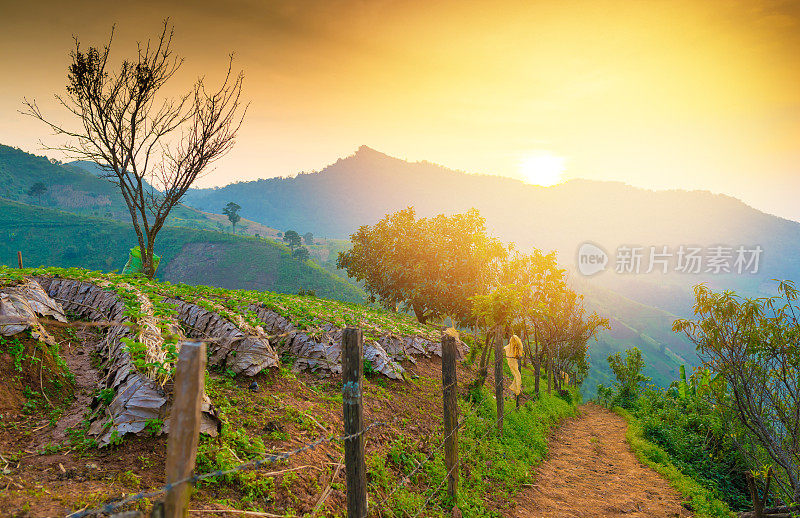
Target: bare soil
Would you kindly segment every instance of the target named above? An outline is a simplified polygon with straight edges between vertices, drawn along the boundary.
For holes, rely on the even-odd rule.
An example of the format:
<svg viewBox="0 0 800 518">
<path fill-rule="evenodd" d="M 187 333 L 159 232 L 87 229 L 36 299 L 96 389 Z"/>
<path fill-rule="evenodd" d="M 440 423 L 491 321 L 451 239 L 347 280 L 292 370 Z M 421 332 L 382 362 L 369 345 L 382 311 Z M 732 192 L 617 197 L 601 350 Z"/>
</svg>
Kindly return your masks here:
<svg viewBox="0 0 800 518">
<path fill-rule="evenodd" d="M 61 355 L 75 376 L 74 390 L 59 402 L 63 410 L 54 420 L 49 407 L 36 412 L 23 411 L 24 398 L 17 383 L 0 383 L 0 396 L 7 400 L 0 430 L 0 516 L 30 517 L 63 516 L 72 511 L 115 501 L 126 495 L 160 488 L 165 482 L 166 437 L 126 437 L 121 445 L 88 450 L 75 446 L 68 429 L 79 429 L 96 387 L 98 377 L 89 352 L 99 335 L 76 322 L 72 330 L 48 328 L 61 343 Z M 261 437 L 268 452 L 287 452 L 320 438 L 342 434 L 341 377 L 321 378 L 310 373 L 291 374 L 271 369 L 252 378 L 243 376 L 227 381 L 217 373 L 210 373 L 210 383 L 215 386 L 213 399 L 230 403 L 222 418 L 232 430 L 240 430 L 250 437 Z M 437 357 L 403 363 L 409 374 L 407 381 L 392 381 L 377 375 L 364 379 L 364 411 L 366 424 L 381 420 L 385 425 L 370 431 L 366 438 L 367 457 L 391 465 L 388 450 L 400 437 L 412 443 L 415 449 L 427 453 L 434 447 L 435 431 L 442 427 L 441 364 Z M 260 478 L 273 477 L 274 491 L 271 497 L 258 503 L 271 515 L 306 514 L 318 507 L 317 516 L 345 515 L 344 469 L 335 469 L 342 460 L 342 442 L 335 441 L 259 470 Z M 248 508 L 244 501 L 245 489 L 233 483 L 202 484 L 193 495 L 190 509 L 207 511 L 190 515 L 209 517 L 241 516 L 229 511 Z M 458 363 L 459 386 L 464 387 L 474 374 Z M 225 447 L 213 439 L 205 438 L 213 452 L 225 453 Z M 258 393 L 247 390 L 253 379 L 259 383 Z M 22 379 L 22 383 L 38 383 L 38 368 L 35 379 Z M 134 507 L 147 510 L 150 502 L 145 501 Z M 323 504 L 321 496 L 331 487 Z"/>
<path fill-rule="evenodd" d="M 592 403 L 581 406 L 581 414 L 564 422 L 550 438 L 548 458 L 536 469 L 535 482 L 515 499 L 516 506 L 504 515 L 510 518 L 592 518 L 610 517 L 647 518 L 688 517 L 693 516 L 683 505 L 679 494 L 658 474 L 638 462 L 625 439 L 627 424 L 621 417 Z"/>
</svg>

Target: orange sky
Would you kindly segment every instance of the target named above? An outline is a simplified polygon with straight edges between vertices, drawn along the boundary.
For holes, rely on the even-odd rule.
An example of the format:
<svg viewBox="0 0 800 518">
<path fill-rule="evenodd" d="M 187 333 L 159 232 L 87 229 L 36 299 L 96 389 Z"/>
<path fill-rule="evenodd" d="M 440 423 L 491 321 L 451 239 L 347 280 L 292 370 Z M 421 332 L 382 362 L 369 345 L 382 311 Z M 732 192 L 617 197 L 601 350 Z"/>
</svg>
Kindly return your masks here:
<svg viewBox="0 0 800 518">
<path fill-rule="evenodd" d="M 113 23 L 117 23 L 116 55 L 129 55 L 134 41 L 156 34 L 161 19 L 170 15 L 176 26 L 175 49 L 187 58 L 181 74 L 172 80 L 176 90 L 185 89 L 199 73 L 217 80 L 231 50 L 246 73 L 245 94 L 253 102 L 236 147 L 202 183 L 208 185 L 319 169 L 365 144 L 397 157 L 431 161 L 462 170 L 521 177 L 520 164 L 542 155 L 561 158 L 566 177 L 619 180 L 642 187 L 700 189 L 731 194 L 765 211 L 800 221 L 800 3 L 774 0 L 578 1 L 312 1 L 302 0 L 214 2 L 137 2 L 131 14 L 117 2 L 63 2 L 0 2 L 0 142 L 43 155 L 38 139 L 56 145 L 41 124 L 18 115 L 23 95 L 36 98 L 49 114 L 62 116 L 50 100 L 53 92 L 63 92 L 72 33 L 88 44 L 103 44 Z"/>
</svg>

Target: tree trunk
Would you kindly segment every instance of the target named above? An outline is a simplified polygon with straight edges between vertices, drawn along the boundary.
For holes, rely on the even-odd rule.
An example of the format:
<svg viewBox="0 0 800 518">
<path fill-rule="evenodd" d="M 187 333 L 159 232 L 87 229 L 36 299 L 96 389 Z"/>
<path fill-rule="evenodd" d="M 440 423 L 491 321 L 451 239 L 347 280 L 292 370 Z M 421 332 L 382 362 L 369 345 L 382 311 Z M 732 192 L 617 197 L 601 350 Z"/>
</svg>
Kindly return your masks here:
<svg viewBox="0 0 800 518">
<path fill-rule="evenodd" d="M 490 341 L 491 335 L 487 330 L 483 349 L 480 360 L 477 376 L 468 389 L 473 390 L 483 387 L 485 384 L 486 379 L 488 375 L 488 361 L 490 349 Z"/>
<path fill-rule="evenodd" d="M 422 308 L 417 304 L 413 304 L 413 309 L 416 317 L 419 323 L 424 324 L 425 324 L 427 320 L 427 316 L 424 313 L 424 309 Z"/>
<path fill-rule="evenodd" d="M 146 250 L 142 252 L 143 268 L 144 272 L 148 279 L 153 279 L 155 274 L 154 253 L 154 235 L 151 239 L 148 235 L 148 242 Z"/>
<path fill-rule="evenodd" d="M 547 375 L 547 389 L 548 395 L 552 395 L 552 370 L 553 372 L 551 359 L 548 355 L 546 363 Z"/>
</svg>

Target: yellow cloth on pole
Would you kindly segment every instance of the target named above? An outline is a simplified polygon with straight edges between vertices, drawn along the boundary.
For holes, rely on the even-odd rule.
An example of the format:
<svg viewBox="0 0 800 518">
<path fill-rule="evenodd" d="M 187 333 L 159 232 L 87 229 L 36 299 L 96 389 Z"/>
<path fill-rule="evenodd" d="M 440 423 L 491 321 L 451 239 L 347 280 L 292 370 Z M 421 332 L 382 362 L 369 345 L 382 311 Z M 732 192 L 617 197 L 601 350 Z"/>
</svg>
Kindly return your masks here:
<svg viewBox="0 0 800 518">
<path fill-rule="evenodd" d="M 517 359 L 523 357 L 523 346 L 519 336 L 513 335 L 504 349 L 508 365 L 512 373 L 514 379 L 509 389 L 516 395 L 521 394 L 521 374 L 518 367 L 518 363 Z"/>
</svg>

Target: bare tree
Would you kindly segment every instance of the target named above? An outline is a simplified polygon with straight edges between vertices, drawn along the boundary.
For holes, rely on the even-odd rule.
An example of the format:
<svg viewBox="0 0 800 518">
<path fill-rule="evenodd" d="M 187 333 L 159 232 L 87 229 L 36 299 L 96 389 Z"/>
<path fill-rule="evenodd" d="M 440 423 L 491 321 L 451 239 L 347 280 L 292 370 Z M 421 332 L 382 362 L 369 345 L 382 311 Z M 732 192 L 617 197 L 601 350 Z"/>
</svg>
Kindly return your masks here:
<svg viewBox="0 0 800 518">
<path fill-rule="evenodd" d="M 155 275 L 153 252 L 156 236 L 165 223 L 169 214 L 195 180 L 207 171 L 209 165 L 227 153 L 233 145 L 247 108 L 240 102 L 244 73 L 232 74 L 232 55 L 224 81 L 218 90 L 207 91 L 202 76 L 189 91 L 177 97 L 160 99 L 159 92 L 184 63 L 171 49 L 174 29 L 166 19 L 158 40 L 138 44 L 137 56 L 132 60 L 125 60 L 115 72 L 108 61 L 114 32 L 113 28 L 107 45 L 82 50 L 77 36 L 68 71 L 67 96 L 55 95 L 58 102 L 79 120 L 78 129 L 71 129 L 44 116 L 35 100 L 25 100 L 25 113 L 44 122 L 58 135 L 69 137 L 70 141 L 62 146 L 48 148 L 61 151 L 73 158 L 92 161 L 103 168 L 105 177 L 117 185 L 128 207 L 141 250 L 144 273 L 151 278 Z"/>
</svg>

